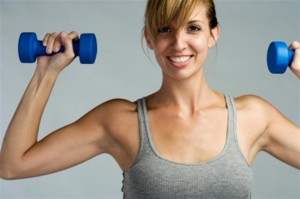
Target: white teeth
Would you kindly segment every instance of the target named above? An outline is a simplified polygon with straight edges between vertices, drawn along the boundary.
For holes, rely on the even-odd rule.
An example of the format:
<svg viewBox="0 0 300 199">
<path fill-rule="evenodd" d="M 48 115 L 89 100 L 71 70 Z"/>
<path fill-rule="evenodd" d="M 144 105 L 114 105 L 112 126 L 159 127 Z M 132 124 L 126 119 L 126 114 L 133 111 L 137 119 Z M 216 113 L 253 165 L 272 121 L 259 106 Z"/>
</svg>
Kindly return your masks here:
<svg viewBox="0 0 300 199">
<path fill-rule="evenodd" d="M 182 63 L 187 61 L 190 57 L 191 56 L 183 56 L 181 57 L 170 57 L 169 59 L 174 62 L 178 63 Z"/>
</svg>

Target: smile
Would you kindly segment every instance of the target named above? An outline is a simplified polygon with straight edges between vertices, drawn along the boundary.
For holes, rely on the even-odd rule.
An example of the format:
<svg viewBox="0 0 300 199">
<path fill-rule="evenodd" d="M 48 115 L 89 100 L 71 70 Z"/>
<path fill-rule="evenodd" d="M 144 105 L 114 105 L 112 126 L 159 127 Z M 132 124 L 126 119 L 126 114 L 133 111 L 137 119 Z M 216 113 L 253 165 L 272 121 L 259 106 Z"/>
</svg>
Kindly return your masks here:
<svg viewBox="0 0 300 199">
<path fill-rule="evenodd" d="M 190 56 L 179 56 L 175 57 L 168 57 L 169 60 L 175 63 L 183 63 L 187 61 L 192 57 Z"/>
</svg>

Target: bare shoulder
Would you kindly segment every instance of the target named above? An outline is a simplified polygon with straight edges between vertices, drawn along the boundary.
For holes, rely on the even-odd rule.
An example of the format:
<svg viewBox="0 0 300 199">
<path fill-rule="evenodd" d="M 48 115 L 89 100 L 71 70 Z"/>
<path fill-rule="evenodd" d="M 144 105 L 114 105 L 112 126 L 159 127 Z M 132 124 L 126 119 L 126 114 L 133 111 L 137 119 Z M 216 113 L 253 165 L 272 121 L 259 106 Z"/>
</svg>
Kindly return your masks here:
<svg viewBox="0 0 300 199">
<path fill-rule="evenodd" d="M 256 121 L 255 122 L 256 124 L 260 124 L 265 126 L 265 128 L 271 123 L 278 120 L 282 120 L 284 117 L 280 111 L 274 106 L 271 103 L 260 97 L 255 95 L 244 95 L 239 97 L 235 98 L 235 102 L 237 111 L 244 113 L 247 115 L 248 119 L 252 119 Z"/>
<path fill-rule="evenodd" d="M 121 122 L 124 125 L 122 125 L 123 127 L 126 123 L 130 125 L 130 121 L 132 121 L 136 118 L 137 112 L 137 107 L 136 103 L 125 99 L 112 99 L 101 104 L 94 109 L 95 113 L 95 117 L 99 119 L 99 123 L 101 121 L 103 126 L 104 126 L 110 130 L 116 127 L 116 126 L 120 126 Z M 120 125 L 115 125 L 118 124 Z"/>
<path fill-rule="evenodd" d="M 99 105 L 98 108 L 101 109 L 109 111 L 111 114 L 116 113 L 124 112 L 130 111 L 128 112 L 135 111 L 136 111 L 136 103 L 125 99 L 111 99 Z"/>
<path fill-rule="evenodd" d="M 128 100 L 122 99 L 112 99 L 101 104 L 94 109 L 94 118 L 97 123 L 101 126 L 103 131 L 107 134 L 111 141 L 107 153 L 111 155 L 118 163 L 120 167 L 124 170 L 130 166 L 134 160 L 138 151 L 139 143 L 139 130 L 137 108 L 136 102 L 132 102 Z"/>
<path fill-rule="evenodd" d="M 245 110 L 252 113 L 256 114 L 257 119 L 261 118 L 259 119 L 265 118 L 269 123 L 276 122 L 279 120 L 285 120 L 287 119 L 276 107 L 266 100 L 258 96 L 254 95 L 245 95 L 234 99 L 236 104 L 237 110 Z"/>
<path fill-rule="evenodd" d="M 111 143 L 119 144 L 122 138 L 126 137 L 126 133 L 128 129 L 134 127 L 132 126 L 137 126 L 138 121 L 137 118 L 137 109 L 136 103 L 128 100 L 122 99 L 113 99 L 102 103 L 95 107 L 76 122 L 78 124 L 77 127 L 81 127 L 81 129 L 92 131 L 99 135 L 104 136 L 113 142 Z"/>
<path fill-rule="evenodd" d="M 262 107 L 271 108 L 272 106 L 272 105 L 264 99 L 256 95 L 244 95 L 234 98 L 237 109 L 252 108 L 264 108 Z"/>
<path fill-rule="evenodd" d="M 257 117 L 255 118 L 258 119 L 266 119 L 270 117 L 270 115 L 271 115 L 275 113 L 279 113 L 279 112 L 271 103 L 260 97 L 255 95 L 244 95 L 234 99 L 236 105 L 236 109 L 239 111 L 245 111 L 249 114 L 254 114 L 253 116 Z"/>
</svg>

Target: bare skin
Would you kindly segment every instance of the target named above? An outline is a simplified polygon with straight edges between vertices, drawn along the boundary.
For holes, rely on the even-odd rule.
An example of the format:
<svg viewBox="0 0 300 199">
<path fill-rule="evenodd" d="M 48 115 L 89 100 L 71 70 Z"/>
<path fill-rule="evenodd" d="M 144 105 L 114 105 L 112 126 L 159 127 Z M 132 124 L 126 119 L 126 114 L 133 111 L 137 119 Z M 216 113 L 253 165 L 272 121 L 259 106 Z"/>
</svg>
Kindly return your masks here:
<svg viewBox="0 0 300 199">
<path fill-rule="evenodd" d="M 16 179 L 44 175 L 72 167 L 98 155 L 105 153 L 110 154 L 124 172 L 130 167 L 136 158 L 139 148 L 139 129 L 136 103 L 121 99 L 114 99 L 99 105 L 75 122 L 53 132 L 39 142 L 37 139 L 39 126 L 42 115 L 56 80 L 61 71 L 73 61 L 74 55 L 71 42 L 79 37 L 76 32 L 67 33 L 57 33 L 47 34 L 44 39 L 44 43 L 49 53 L 57 51 L 61 45 L 65 45 L 65 52 L 49 57 L 39 57 L 35 73 L 24 94 L 7 130 L 0 154 L 0 177 L 6 179 Z M 227 125 L 227 111 L 224 95 L 209 88 L 205 81 L 203 69 L 208 49 L 214 46 L 219 35 L 219 27 L 210 31 L 204 5 L 199 5 L 194 11 L 189 20 L 180 30 L 175 30 L 172 24 L 156 37 L 155 41 L 151 40 L 145 29 L 145 35 L 149 48 L 153 50 L 157 60 L 163 72 L 163 81 L 160 89 L 147 97 L 147 104 L 149 120 L 155 146 L 161 156 L 176 162 L 191 163 L 207 161 L 218 155 L 225 145 Z M 270 104 L 259 97 L 247 95 L 235 98 L 235 103 L 237 111 L 237 128 L 239 145 L 249 165 L 251 165 L 259 151 L 265 151 L 293 167 L 300 169 L 300 128 L 291 122 Z M 295 75 L 300 79 L 300 42 L 293 42 L 290 48 L 295 50 L 295 56 L 291 68 Z"/>
</svg>

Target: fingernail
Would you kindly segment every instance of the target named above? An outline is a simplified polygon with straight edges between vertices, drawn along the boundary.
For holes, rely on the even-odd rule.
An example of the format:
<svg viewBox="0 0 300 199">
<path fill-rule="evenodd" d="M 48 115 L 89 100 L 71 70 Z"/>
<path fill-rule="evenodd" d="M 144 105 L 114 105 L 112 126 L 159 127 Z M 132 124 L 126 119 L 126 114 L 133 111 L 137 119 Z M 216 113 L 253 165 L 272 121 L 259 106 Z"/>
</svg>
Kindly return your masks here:
<svg viewBox="0 0 300 199">
<path fill-rule="evenodd" d="M 52 53 L 52 49 L 51 48 L 47 48 L 46 52 L 48 53 L 46 54 L 51 54 Z"/>
</svg>

